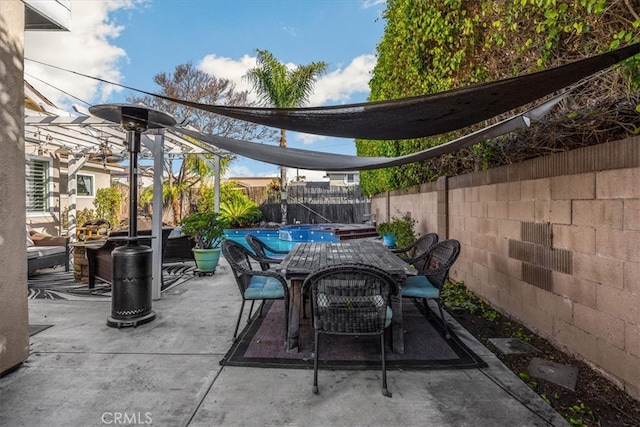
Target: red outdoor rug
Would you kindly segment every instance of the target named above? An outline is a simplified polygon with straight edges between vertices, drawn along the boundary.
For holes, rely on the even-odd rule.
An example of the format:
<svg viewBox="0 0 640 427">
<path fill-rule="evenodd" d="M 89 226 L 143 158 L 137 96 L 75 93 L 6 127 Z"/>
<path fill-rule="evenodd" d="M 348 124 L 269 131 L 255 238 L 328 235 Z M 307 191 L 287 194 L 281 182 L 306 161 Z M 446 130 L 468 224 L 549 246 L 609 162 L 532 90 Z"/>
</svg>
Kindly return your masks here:
<svg viewBox="0 0 640 427">
<path fill-rule="evenodd" d="M 310 319 L 300 319 L 299 353 L 289 353 L 284 348 L 284 301 L 270 301 L 265 304 L 262 317 L 254 316 L 251 323 L 245 327 L 232 347 L 221 361 L 220 365 L 272 368 L 302 368 L 313 369 L 313 332 L 310 325 Z M 403 305 L 403 317 L 405 350 L 404 354 L 393 353 L 387 342 L 386 355 L 387 369 L 419 370 L 432 369 L 470 368 L 485 367 L 485 363 L 452 333 L 452 338 L 447 340 L 444 335 L 444 331 L 435 315 L 425 316 L 422 306 L 405 298 Z M 380 341 L 378 336 L 354 336 L 320 335 L 319 367 L 326 369 L 380 369 Z"/>
</svg>

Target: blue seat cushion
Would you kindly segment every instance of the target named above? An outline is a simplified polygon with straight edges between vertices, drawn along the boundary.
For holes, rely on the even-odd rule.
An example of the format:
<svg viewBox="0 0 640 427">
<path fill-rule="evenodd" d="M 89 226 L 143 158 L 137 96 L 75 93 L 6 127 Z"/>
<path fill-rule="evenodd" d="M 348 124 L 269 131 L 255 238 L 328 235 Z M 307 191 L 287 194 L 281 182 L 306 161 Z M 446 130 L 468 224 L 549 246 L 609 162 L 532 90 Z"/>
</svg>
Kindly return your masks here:
<svg viewBox="0 0 640 427">
<path fill-rule="evenodd" d="M 284 297 L 284 290 L 280 281 L 276 278 L 263 276 L 253 276 L 250 281 L 248 288 L 245 291 L 245 299 L 276 299 Z"/>
<path fill-rule="evenodd" d="M 416 276 L 409 276 L 404 282 L 402 286 L 402 297 L 410 297 L 432 299 L 437 299 L 439 296 L 439 289 L 433 286 L 425 276 L 420 275 Z"/>
<path fill-rule="evenodd" d="M 389 327 L 391 325 L 392 319 L 392 315 L 393 313 L 391 307 L 387 306 L 385 322 L 385 328 Z"/>
</svg>

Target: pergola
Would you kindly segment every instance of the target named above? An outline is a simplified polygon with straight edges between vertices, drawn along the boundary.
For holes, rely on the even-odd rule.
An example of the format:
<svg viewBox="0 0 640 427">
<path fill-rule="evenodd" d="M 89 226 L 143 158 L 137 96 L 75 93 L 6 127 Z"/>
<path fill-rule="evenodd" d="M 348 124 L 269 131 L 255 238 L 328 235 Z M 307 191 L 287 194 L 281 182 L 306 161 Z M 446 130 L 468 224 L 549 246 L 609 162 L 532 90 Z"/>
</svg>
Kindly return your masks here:
<svg viewBox="0 0 640 427">
<path fill-rule="evenodd" d="M 35 144 L 47 151 L 68 155 L 69 234 L 73 242 L 75 238 L 76 216 L 77 172 L 90 160 L 100 160 L 105 164 L 126 160 L 127 148 L 127 132 L 118 124 L 91 115 L 89 111 L 78 106 L 73 107 L 79 115 L 74 115 L 43 103 L 38 105 L 41 112 L 33 111 L 24 117 L 25 141 Z M 141 136 L 142 145 L 140 159 L 153 159 L 153 185 L 152 234 L 160 237 L 162 229 L 162 195 L 164 155 L 183 156 L 195 153 L 215 171 L 215 195 L 214 210 L 219 213 L 220 193 L 220 157 L 231 154 L 200 143 L 195 139 L 187 139 L 171 129 L 159 129 L 145 131 Z M 153 282 L 152 289 L 153 299 L 159 299 L 161 295 L 161 276 L 162 272 L 161 239 L 152 239 L 153 261 Z M 213 160 L 204 154 L 214 154 Z"/>
</svg>

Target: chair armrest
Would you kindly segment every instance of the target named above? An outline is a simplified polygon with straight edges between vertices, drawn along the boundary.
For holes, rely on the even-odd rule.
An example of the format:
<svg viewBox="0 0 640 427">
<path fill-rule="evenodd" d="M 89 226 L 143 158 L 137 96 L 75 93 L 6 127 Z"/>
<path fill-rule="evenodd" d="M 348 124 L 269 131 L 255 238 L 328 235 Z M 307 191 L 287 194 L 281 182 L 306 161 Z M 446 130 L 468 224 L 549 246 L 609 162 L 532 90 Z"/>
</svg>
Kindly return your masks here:
<svg viewBox="0 0 640 427">
<path fill-rule="evenodd" d="M 391 252 L 400 254 L 405 253 L 411 250 L 418 244 L 418 240 L 416 240 L 409 245 L 403 248 L 399 248 L 391 249 Z"/>
<path fill-rule="evenodd" d="M 249 251 L 248 250 L 247 254 L 250 258 L 262 265 L 263 264 L 279 264 L 282 260 L 266 257 L 261 257 Z"/>
<path fill-rule="evenodd" d="M 285 250 L 280 250 L 274 249 L 266 245 L 264 245 L 265 249 L 267 249 L 267 251 L 272 252 L 270 253 L 285 255 L 289 253 L 289 251 Z"/>
</svg>

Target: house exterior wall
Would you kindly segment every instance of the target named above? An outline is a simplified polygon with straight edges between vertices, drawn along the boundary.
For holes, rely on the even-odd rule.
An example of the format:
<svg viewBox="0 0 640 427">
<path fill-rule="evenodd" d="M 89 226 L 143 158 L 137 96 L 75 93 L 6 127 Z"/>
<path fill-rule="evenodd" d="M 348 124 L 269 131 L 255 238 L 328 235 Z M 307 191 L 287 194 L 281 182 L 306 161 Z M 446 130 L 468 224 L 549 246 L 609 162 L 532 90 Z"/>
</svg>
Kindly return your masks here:
<svg viewBox="0 0 640 427">
<path fill-rule="evenodd" d="M 615 381 L 633 397 L 640 399 L 640 235 L 640 137 L 607 143 L 484 171 L 451 178 L 443 178 L 412 193 L 396 192 L 375 197 L 372 201 L 372 211 L 383 221 L 396 212 L 410 212 L 418 221 L 417 227 L 420 232 L 438 230 L 441 239 L 452 238 L 461 241 L 461 254 L 451 271 L 451 279 L 464 281 L 468 288 L 505 314 L 515 318 L 562 349 L 583 359 Z"/>
<path fill-rule="evenodd" d="M 61 172 L 67 173 L 68 169 L 66 157 L 61 157 L 54 153 L 45 152 L 40 155 L 35 154 L 37 147 L 26 141 L 25 146 L 26 156 L 48 161 L 50 162 L 50 207 L 49 212 L 27 212 L 26 222 L 36 231 L 51 235 L 61 235 L 65 231 L 61 223 L 61 215 L 69 205 L 68 193 L 61 193 L 60 178 Z M 93 180 L 93 196 L 76 196 L 76 212 L 86 209 L 95 211 L 96 208 L 94 204 L 95 196 L 98 189 L 110 187 L 111 183 L 110 171 L 96 164 L 86 163 L 77 174 L 92 176 Z"/>
<path fill-rule="evenodd" d="M 352 186 L 359 185 L 359 171 L 350 171 L 348 172 L 327 172 L 327 176 L 329 179 L 329 186 Z"/>
<path fill-rule="evenodd" d="M 29 345 L 27 291 L 27 277 L 25 211 L 25 158 L 23 126 L 24 108 L 23 57 L 24 5 L 21 0 L 2 0 L 0 4 L 0 61 L 3 65 L 0 69 L 0 143 L 3 152 L 0 158 L 0 201 L 0 270 L 2 274 L 0 281 L 0 373 L 4 373 L 22 363 L 28 356 Z"/>
</svg>

